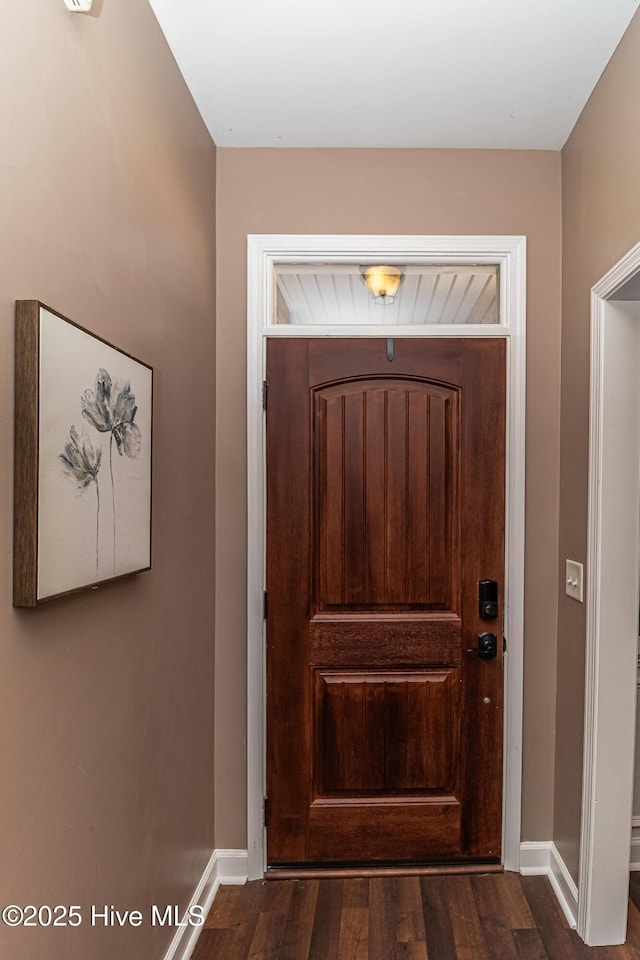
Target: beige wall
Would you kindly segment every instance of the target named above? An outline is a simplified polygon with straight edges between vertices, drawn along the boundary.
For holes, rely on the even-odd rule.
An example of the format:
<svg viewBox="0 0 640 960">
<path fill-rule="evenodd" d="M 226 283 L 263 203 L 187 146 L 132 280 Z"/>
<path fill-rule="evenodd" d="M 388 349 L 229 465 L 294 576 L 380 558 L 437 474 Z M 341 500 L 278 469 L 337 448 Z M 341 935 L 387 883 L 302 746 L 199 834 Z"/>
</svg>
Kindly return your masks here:
<svg viewBox="0 0 640 960">
<path fill-rule="evenodd" d="M 640 238 L 640 193 L 638 182 L 640 164 L 640 17 L 636 15 L 598 84 L 562 152 L 563 208 L 563 281 L 560 563 L 568 557 L 586 563 L 588 444 L 588 408 L 590 289 Z M 583 736 L 585 607 L 566 598 L 562 590 L 559 603 L 556 783 L 554 839 L 572 874 L 577 877 L 579 844 Z"/>
<path fill-rule="evenodd" d="M 3 0 L 0 44 L 0 441 L 0 904 L 109 904 L 147 912 L 150 903 L 186 903 L 213 848 L 213 579 L 215 150 L 195 109 L 146 0 L 95 0 L 96 16 L 70 15 L 59 0 L 34 0 L 15 4 Z M 37 298 L 155 366 L 154 567 L 150 573 L 89 593 L 50 603 L 34 611 L 12 609 L 13 310 L 15 298 Z M 0 956 L 18 960 L 158 960 L 175 931 L 144 926 L 139 929 L 91 929 L 87 919 L 80 929 L 11 930 L 0 924 Z"/>
<path fill-rule="evenodd" d="M 526 234 L 528 238 L 528 320 L 527 505 L 524 780 L 524 839 L 545 840 L 551 836 L 553 817 L 554 727 L 557 595 L 561 234 L 559 153 L 533 152 L 382 150 L 251 150 L 221 149 L 218 154 L 218 362 L 219 407 L 217 452 L 216 787 L 216 846 L 243 848 L 246 844 L 245 764 L 246 524 L 245 496 L 246 282 L 246 237 L 248 233 L 497 234 Z"/>
</svg>

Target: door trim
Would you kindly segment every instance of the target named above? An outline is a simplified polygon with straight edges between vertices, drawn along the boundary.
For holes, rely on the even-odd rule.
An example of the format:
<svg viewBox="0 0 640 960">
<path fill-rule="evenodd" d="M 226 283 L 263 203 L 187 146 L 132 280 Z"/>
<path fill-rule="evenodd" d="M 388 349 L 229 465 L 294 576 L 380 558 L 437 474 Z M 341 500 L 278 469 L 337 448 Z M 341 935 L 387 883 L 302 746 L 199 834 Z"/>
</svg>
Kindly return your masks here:
<svg viewBox="0 0 640 960">
<path fill-rule="evenodd" d="M 266 724 L 265 719 L 266 680 L 265 671 L 263 604 L 266 553 L 265 424 L 262 395 L 267 336 L 393 337 L 501 337 L 507 339 L 507 416 L 505 590 L 504 606 L 507 652 L 505 656 L 503 814 L 503 865 L 508 870 L 519 870 L 522 773 L 523 660 L 524 602 L 526 302 L 526 237 L 520 236 L 412 236 L 248 235 L 247 378 L 247 499 L 248 521 L 247 586 L 247 822 L 249 879 L 261 879 L 266 867 L 264 813 Z M 422 326 L 375 325 L 310 327 L 277 325 L 273 321 L 275 263 L 298 263 L 371 262 L 372 258 L 424 263 L 500 263 L 501 324 Z"/>
<path fill-rule="evenodd" d="M 638 563 L 640 484 L 640 389 L 637 381 L 640 338 L 639 302 L 611 301 L 615 291 L 640 270 L 640 243 L 627 253 L 591 290 L 591 330 L 589 496 L 587 560 L 584 743 L 577 931 L 588 945 L 624 943 L 626 933 L 634 763 L 637 674 Z"/>
</svg>

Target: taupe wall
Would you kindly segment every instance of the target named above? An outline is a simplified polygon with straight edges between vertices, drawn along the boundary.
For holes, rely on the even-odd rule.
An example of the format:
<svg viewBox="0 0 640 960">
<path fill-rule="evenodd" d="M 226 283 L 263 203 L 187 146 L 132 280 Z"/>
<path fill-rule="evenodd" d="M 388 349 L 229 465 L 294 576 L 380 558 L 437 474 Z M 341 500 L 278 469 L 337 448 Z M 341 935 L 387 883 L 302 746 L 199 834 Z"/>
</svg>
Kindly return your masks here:
<svg viewBox="0 0 640 960">
<path fill-rule="evenodd" d="M 558 573 L 557 558 L 559 443 L 560 293 L 561 270 L 560 161 L 559 153 L 529 152 L 385 150 L 253 150 L 221 149 L 218 154 L 218 345 L 217 376 L 220 400 L 217 426 L 216 713 L 216 845 L 221 848 L 246 846 L 245 762 L 246 528 L 245 438 L 246 340 L 246 237 L 248 233 L 495 234 L 526 234 L 528 238 L 528 319 L 527 508 L 524 784 L 524 840 L 546 840 L 552 835 L 553 815 L 555 675 Z"/>
<path fill-rule="evenodd" d="M 640 238 L 640 18 L 637 13 L 594 91 L 562 153 L 563 209 L 563 271 L 560 562 L 570 557 L 586 564 L 590 289 Z M 556 785 L 554 839 L 575 879 L 578 868 L 583 736 L 585 607 L 565 597 L 560 590 L 558 636 Z"/>
<path fill-rule="evenodd" d="M 0 904 L 108 904 L 148 912 L 150 903 L 186 903 L 213 849 L 213 532 L 215 309 L 215 150 L 195 109 L 146 0 L 95 0 L 96 16 L 71 15 L 58 0 L 30 0 L 26 3 L 3 2 L 0 48 L 0 548 Z M 15 298 L 37 298 L 155 366 L 154 570 L 134 579 L 25 612 L 12 609 L 13 308 Z M 0 955 L 17 960 L 158 960 L 175 931 L 145 925 L 139 929 L 92 929 L 87 918 L 79 929 L 12 930 L 0 924 Z"/>
</svg>

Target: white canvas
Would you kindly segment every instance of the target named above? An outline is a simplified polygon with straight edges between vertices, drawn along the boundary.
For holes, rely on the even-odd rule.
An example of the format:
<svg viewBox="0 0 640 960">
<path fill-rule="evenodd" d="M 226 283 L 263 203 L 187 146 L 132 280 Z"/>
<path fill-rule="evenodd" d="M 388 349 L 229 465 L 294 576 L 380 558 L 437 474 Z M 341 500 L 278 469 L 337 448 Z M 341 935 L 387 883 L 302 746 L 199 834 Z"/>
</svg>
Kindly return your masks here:
<svg viewBox="0 0 640 960">
<path fill-rule="evenodd" d="M 38 600 L 150 567 L 152 370 L 42 307 L 40 311 L 38 513 Z"/>
</svg>

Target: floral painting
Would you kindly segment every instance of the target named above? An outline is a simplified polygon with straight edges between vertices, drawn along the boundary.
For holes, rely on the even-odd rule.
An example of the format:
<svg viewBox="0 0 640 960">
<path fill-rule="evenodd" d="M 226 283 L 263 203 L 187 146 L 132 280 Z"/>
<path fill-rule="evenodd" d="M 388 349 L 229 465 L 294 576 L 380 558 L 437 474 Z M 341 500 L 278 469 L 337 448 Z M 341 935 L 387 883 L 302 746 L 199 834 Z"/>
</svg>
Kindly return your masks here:
<svg viewBox="0 0 640 960">
<path fill-rule="evenodd" d="M 40 360 L 36 387 L 38 448 L 34 490 L 37 548 L 33 589 L 27 594 L 31 604 L 150 568 L 152 369 L 38 303 L 36 335 Z M 17 312 L 17 349 L 22 335 Z M 37 301 L 22 301 L 26 306 Z"/>
</svg>

